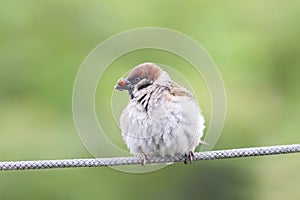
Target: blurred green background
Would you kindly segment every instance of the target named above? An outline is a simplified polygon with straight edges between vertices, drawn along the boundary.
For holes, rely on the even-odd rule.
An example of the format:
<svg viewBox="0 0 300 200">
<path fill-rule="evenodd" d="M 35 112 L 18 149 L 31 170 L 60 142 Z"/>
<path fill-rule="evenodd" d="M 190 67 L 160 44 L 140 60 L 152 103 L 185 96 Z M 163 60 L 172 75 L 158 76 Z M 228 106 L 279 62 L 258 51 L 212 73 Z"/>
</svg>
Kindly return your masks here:
<svg viewBox="0 0 300 200">
<path fill-rule="evenodd" d="M 226 87 L 228 101 L 226 125 L 215 149 L 259 146 L 281 144 L 299 143 L 300 93 L 299 89 L 300 79 L 300 1 L 289 0 L 285 1 L 269 0 L 239 1 L 235 0 L 223 1 L 134 1 L 73 1 L 1 0 L 0 5 L 0 160 L 57 159 L 91 157 L 82 145 L 75 129 L 72 117 L 72 87 L 79 67 L 89 52 L 99 43 L 110 36 L 125 30 L 139 27 L 156 26 L 174 29 L 190 36 L 204 46 L 218 66 Z M 300 199 L 299 185 L 300 156 L 295 154 L 278 156 L 216 161 L 195 162 L 192 166 L 176 164 L 150 174 L 127 174 L 108 168 L 65 169 L 24 171 L 4 171 L 0 173 L 0 199 L 99 199 L 103 198 L 116 199 L 184 199 L 258 199 L 265 200 L 288 199 Z M 172 56 L 146 50 L 116 61 L 116 66 L 121 64 L 126 67 L 110 71 L 100 82 L 104 87 L 104 92 L 111 92 L 116 80 L 134 65 L 144 61 L 162 62 L 180 70 L 181 60 Z M 100 86 L 96 96 L 98 116 L 111 116 L 111 110 L 103 105 L 111 99 L 105 99 L 100 96 L 102 90 Z M 210 115 L 209 97 L 198 90 L 195 92 L 206 117 Z M 196 79 L 191 71 L 185 69 L 184 73 L 194 86 Z M 117 129 L 109 129 L 110 125 L 107 130 L 109 134 L 114 134 L 113 138 L 121 138 Z"/>
</svg>

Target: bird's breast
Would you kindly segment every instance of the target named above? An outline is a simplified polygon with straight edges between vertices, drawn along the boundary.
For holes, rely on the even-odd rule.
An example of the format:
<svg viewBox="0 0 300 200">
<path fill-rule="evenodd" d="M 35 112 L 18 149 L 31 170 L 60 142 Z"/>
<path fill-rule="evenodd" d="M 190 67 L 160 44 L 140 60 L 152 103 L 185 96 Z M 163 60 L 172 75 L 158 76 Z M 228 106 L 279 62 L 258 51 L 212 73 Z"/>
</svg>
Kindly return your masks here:
<svg viewBox="0 0 300 200">
<path fill-rule="evenodd" d="M 139 148 L 144 150 L 150 147 L 149 151 L 155 150 L 162 143 L 167 144 L 171 142 L 174 137 L 174 133 L 178 128 L 182 120 L 182 109 L 178 101 L 174 101 L 176 100 L 166 102 L 166 99 L 162 96 L 159 98 L 152 98 L 148 99 L 145 95 L 140 101 L 131 101 L 124 111 L 121 117 L 120 121 L 123 138 L 131 150 L 135 148 Z M 147 104 L 148 109 L 144 108 Z"/>
</svg>

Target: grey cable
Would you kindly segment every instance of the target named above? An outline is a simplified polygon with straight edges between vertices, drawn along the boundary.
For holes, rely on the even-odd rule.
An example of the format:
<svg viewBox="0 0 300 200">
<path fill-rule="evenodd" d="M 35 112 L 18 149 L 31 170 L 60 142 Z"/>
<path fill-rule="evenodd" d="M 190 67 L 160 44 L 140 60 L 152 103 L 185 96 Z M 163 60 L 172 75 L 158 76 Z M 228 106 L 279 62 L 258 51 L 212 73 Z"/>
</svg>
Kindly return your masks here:
<svg viewBox="0 0 300 200">
<path fill-rule="evenodd" d="M 126 165 L 141 164 L 142 162 L 141 158 L 131 157 L 118 157 L 114 158 L 107 158 L 85 159 L 76 159 L 54 160 L 25 161 L 16 161 L 0 162 L 0 170 L 19 170 L 38 169 L 61 168 L 86 167 L 114 166 L 121 165 Z M 300 144 L 294 144 L 290 145 L 270 146 L 264 147 L 260 147 L 246 148 L 226 150 L 208 151 L 202 152 L 195 152 L 193 161 L 200 160 L 208 160 L 223 159 L 245 157 L 255 156 L 259 156 L 294 153 L 300 152 Z M 161 163 L 180 162 L 185 160 L 185 156 L 175 156 L 177 157 L 163 158 L 157 157 L 147 159 L 147 163 Z"/>
</svg>

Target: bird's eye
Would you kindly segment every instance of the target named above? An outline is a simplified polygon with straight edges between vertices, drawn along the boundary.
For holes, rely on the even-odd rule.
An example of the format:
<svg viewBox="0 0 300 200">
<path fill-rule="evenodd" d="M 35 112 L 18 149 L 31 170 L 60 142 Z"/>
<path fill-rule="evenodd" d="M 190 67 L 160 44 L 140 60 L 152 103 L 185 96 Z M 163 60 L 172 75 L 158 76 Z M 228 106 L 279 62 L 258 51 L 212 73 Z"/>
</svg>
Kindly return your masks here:
<svg viewBox="0 0 300 200">
<path fill-rule="evenodd" d="M 137 77 L 135 82 L 138 82 L 142 79 L 140 77 Z"/>
</svg>

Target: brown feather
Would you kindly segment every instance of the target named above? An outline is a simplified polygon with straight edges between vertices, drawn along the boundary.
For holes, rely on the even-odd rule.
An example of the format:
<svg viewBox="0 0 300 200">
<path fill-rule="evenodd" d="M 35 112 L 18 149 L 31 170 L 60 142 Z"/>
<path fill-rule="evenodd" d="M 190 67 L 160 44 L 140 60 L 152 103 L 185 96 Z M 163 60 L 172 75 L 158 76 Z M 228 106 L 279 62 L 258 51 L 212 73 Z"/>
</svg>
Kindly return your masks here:
<svg viewBox="0 0 300 200">
<path fill-rule="evenodd" d="M 192 93 L 187 90 L 184 88 L 175 83 L 172 83 L 171 87 L 170 88 L 170 94 L 174 95 L 175 96 L 185 96 L 193 98 L 193 97 Z"/>
<path fill-rule="evenodd" d="M 135 78 L 133 77 L 139 76 L 140 78 L 144 78 L 146 77 L 150 79 L 150 80 L 154 82 L 155 81 L 159 78 L 161 73 L 161 69 L 156 65 L 153 63 L 144 63 L 135 67 L 131 72 L 128 77 L 129 80 Z"/>
</svg>

